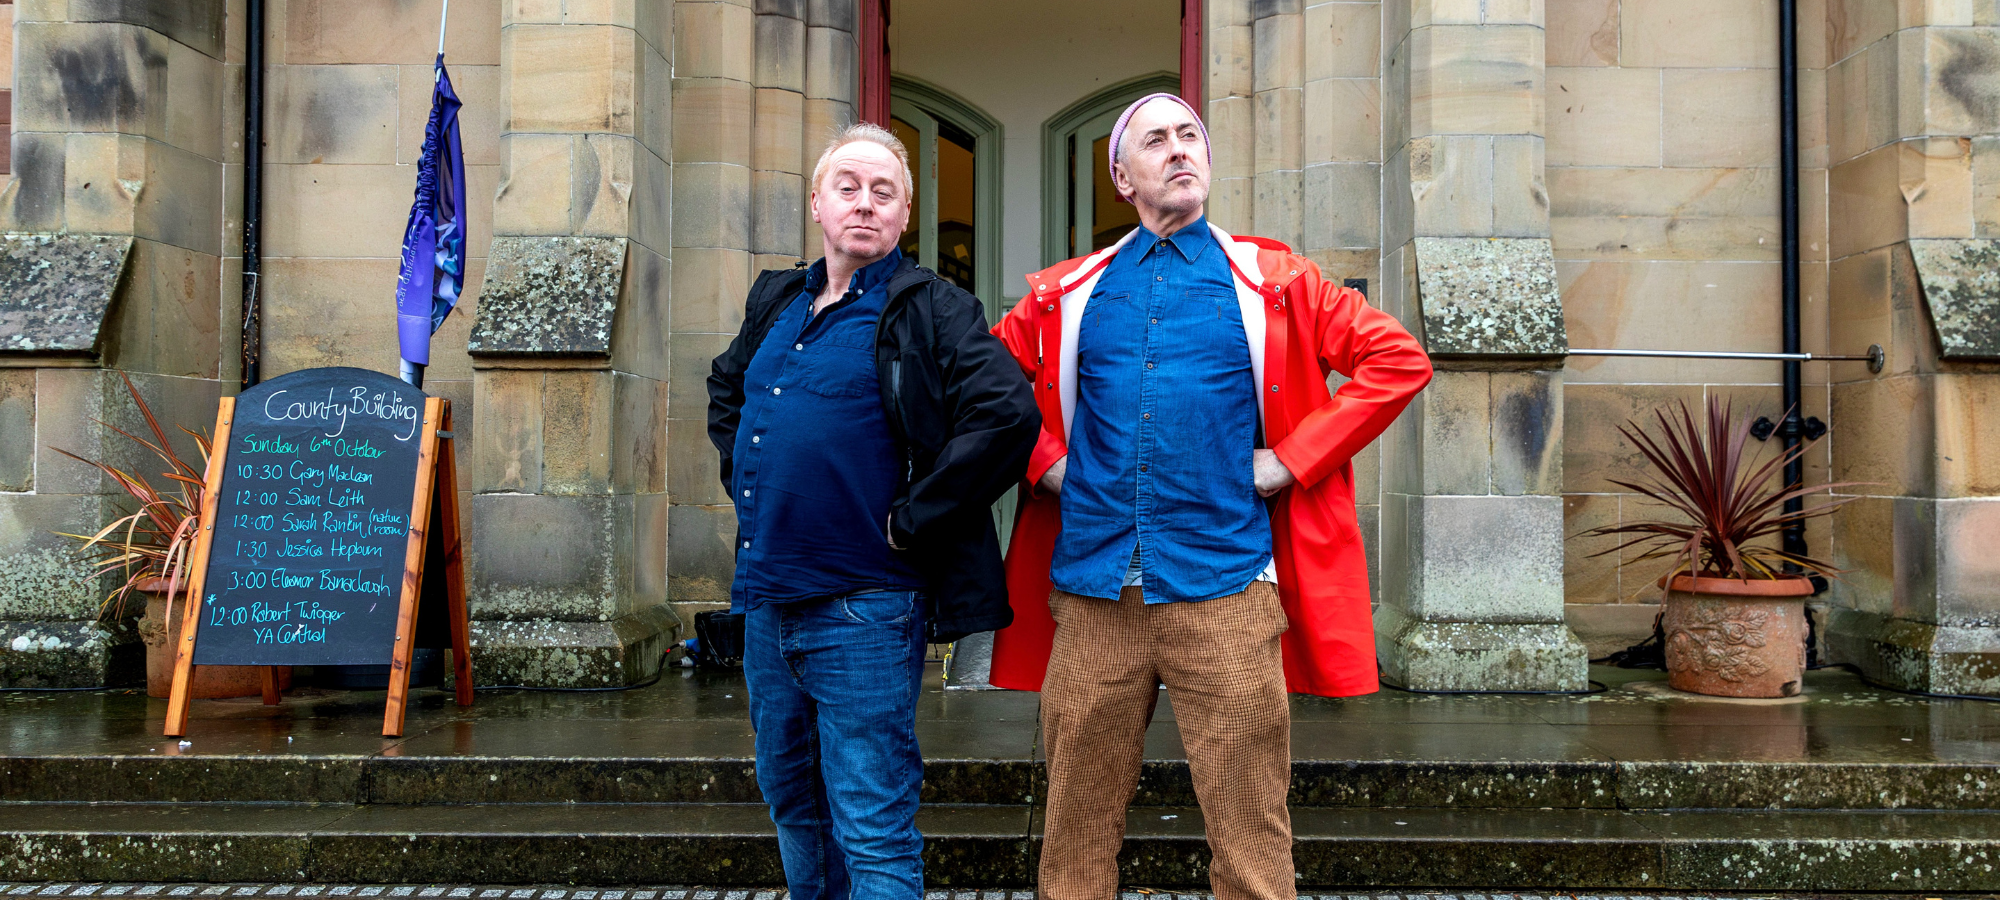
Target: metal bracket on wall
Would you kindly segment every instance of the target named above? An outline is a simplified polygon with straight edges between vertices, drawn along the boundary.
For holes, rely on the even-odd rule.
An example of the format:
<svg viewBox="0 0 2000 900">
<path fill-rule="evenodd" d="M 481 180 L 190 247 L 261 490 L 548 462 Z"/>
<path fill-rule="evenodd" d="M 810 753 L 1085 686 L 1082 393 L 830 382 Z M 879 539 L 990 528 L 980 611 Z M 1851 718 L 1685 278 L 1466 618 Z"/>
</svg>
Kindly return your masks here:
<svg viewBox="0 0 2000 900">
<path fill-rule="evenodd" d="M 1816 440 L 1827 433 L 1828 427 L 1824 422 L 1816 417 L 1806 417 L 1802 419 L 1795 415 L 1788 415 L 1781 423 L 1772 421 L 1769 417 L 1759 417 L 1750 427 L 1750 435 L 1760 441 L 1766 441 L 1775 433 L 1783 437 L 1800 436 L 1808 440 Z"/>
</svg>

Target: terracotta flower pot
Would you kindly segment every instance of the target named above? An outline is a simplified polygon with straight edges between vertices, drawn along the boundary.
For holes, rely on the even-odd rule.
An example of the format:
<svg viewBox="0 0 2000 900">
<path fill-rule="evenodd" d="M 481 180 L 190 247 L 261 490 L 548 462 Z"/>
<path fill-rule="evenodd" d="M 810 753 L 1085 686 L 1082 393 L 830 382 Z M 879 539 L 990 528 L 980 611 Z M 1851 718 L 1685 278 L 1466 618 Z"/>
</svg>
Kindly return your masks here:
<svg viewBox="0 0 2000 900">
<path fill-rule="evenodd" d="M 146 599 L 145 616 L 138 622 L 138 629 L 146 649 L 148 697 L 167 698 L 171 690 L 176 660 L 176 649 L 181 633 L 183 606 L 174 603 L 170 618 L 166 580 L 156 578 L 141 582 L 140 589 Z M 201 666 L 195 668 L 189 690 L 189 697 L 197 699 L 214 699 L 261 695 L 263 690 L 259 666 Z M 290 667 L 279 667 L 279 684 L 281 691 L 290 687 Z"/>
<path fill-rule="evenodd" d="M 1806 657 L 1804 599 L 1814 591 L 1807 578 L 1756 580 L 1701 578 L 1678 574 L 1670 584 L 1662 612 L 1669 686 L 1677 690 L 1714 696 L 1749 698 L 1778 698 L 1800 694 Z"/>
</svg>

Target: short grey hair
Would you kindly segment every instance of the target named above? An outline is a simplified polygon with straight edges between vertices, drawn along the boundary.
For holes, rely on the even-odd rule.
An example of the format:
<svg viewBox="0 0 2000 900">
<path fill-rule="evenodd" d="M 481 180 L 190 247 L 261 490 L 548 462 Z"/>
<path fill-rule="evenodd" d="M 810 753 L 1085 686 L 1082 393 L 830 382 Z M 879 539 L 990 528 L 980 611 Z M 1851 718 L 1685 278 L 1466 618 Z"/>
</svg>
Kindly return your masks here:
<svg viewBox="0 0 2000 900">
<path fill-rule="evenodd" d="M 904 200 L 909 202 L 914 196 L 912 169 L 907 148 L 890 130 L 874 124 L 862 122 L 847 126 L 839 131 L 828 143 L 814 167 L 808 191 L 818 190 L 834 153 L 847 145 L 858 142 L 868 142 L 877 144 L 891 151 L 901 163 Z"/>
</svg>

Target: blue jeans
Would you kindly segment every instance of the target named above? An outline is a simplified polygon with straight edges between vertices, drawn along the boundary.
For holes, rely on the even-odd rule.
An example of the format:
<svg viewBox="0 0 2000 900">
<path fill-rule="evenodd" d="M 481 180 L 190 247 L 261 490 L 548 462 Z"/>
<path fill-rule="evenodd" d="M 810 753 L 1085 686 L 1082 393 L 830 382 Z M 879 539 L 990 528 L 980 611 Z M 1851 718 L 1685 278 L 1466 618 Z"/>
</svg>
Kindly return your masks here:
<svg viewBox="0 0 2000 900">
<path fill-rule="evenodd" d="M 791 900 L 918 900 L 923 896 L 922 837 L 914 823 L 922 780 L 922 761 L 915 736 L 914 714 L 923 674 L 924 603 L 917 592 L 894 591 L 759 606 L 747 614 L 744 664 L 756 741 L 757 779 L 775 822 Z"/>
</svg>

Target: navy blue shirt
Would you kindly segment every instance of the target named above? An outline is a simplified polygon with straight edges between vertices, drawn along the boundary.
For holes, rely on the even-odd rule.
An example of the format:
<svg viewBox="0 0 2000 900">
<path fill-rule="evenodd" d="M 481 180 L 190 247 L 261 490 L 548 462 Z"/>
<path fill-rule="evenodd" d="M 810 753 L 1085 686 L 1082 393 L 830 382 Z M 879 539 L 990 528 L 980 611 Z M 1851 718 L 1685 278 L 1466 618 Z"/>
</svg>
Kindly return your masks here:
<svg viewBox="0 0 2000 900">
<path fill-rule="evenodd" d="M 1256 384 L 1249 348 L 1227 258 L 1203 217 L 1164 240 L 1141 228 L 1105 268 L 1084 309 L 1077 345 L 1077 392 L 1061 501 L 1062 526 L 1050 572 L 1056 588 L 1084 596 L 1116 599 L 1137 553 L 1146 602 L 1202 601 L 1241 592 L 1270 565 L 1271 541 L 1267 510 L 1254 490 L 1253 453 L 1258 437 Z"/>
<path fill-rule="evenodd" d="M 899 250 L 855 273 L 846 295 L 813 317 L 810 307 L 826 283 L 825 260 L 813 264 L 804 289 L 777 317 L 745 372 L 745 401 L 733 451 L 735 462 L 731 491 L 738 517 L 737 565 L 732 590 L 732 610 L 742 613 L 768 602 L 785 602 L 875 590 L 922 589 L 922 578 L 888 545 L 886 524 L 891 505 L 907 474 L 907 460 L 891 431 L 882 402 L 874 352 L 877 324 L 888 300 L 887 281 L 903 258 Z"/>
</svg>

